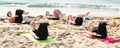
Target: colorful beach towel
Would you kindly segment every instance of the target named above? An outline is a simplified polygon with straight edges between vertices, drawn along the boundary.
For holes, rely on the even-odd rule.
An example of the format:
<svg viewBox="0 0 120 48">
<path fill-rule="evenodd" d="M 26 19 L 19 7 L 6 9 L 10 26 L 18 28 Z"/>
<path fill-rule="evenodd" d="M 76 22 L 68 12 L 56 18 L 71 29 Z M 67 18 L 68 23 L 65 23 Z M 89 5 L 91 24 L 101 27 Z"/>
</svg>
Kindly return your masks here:
<svg viewBox="0 0 120 48">
<path fill-rule="evenodd" d="M 84 35 L 88 37 L 88 38 L 100 40 L 100 41 L 108 43 L 113 43 L 119 41 L 120 41 L 119 39 L 115 38 L 109 36 L 105 38 L 99 38 L 91 37 L 88 35 L 84 33 Z"/>
<path fill-rule="evenodd" d="M 21 32 L 20 35 L 24 36 L 32 41 L 36 42 L 43 45 L 49 45 L 54 43 L 58 43 L 60 42 L 49 37 L 47 40 L 38 40 L 33 37 L 29 32 Z"/>
<path fill-rule="evenodd" d="M 72 18 L 69 20 L 75 22 L 76 18 Z"/>
<path fill-rule="evenodd" d="M 116 39 L 118 38 L 108 37 L 104 39 L 98 39 L 101 40 L 103 42 L 112 43 L 120 40 Z"/>
</svg>

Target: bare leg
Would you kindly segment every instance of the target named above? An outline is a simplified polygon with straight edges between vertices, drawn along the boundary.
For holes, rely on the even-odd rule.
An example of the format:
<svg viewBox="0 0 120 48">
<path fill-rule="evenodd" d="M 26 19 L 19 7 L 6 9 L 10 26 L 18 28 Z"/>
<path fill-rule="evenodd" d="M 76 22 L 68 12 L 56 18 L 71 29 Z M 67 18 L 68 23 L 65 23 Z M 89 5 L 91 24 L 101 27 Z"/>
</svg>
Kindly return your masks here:
<svg viewBox="0 0 120 48">
<path fill-rule="evenodd" d="M 108 22 L 109 27 L 110 26 L 114 26 L 116 24 L 116 20 L 114 19 L 111 20 L 113 21 Z"/>
<path fill-rule="evenodd" d="M 88 12 L 84 14 L 80 14 L 76 17 L 81 17 L 79 18 L 87 16 L 91 13 L 89 12 Z"/>
<path fill-rule="evenodd" d="M 25 12 L 22 14 L 27 15 L 29 14 L 29 12 Z"/>
<path fill-rule="evenodd" d="M 37 29 L 35 29 L 35 24 L 36 23 L 32 22 L 30 24 L 31 31 L 32 30 L 30 33 L 36 38 L 38 39 L 40 37 L 37 37 L 35 33 L 33 31 Z"/>
<path fill-rule="evenodd" d="M 89 12 L 88 12 L 84 15 L 87 16 L 91 13 Z"/>
</svg>

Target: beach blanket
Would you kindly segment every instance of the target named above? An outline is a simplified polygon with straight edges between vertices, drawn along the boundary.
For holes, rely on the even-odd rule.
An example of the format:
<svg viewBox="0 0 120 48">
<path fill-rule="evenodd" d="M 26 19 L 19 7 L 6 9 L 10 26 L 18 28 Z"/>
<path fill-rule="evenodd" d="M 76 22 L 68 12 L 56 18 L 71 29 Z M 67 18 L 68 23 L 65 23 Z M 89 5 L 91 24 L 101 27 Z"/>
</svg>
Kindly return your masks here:
<svg viewBox="0 0 120 48">
<path fill-rule="evenodd" d="M 38 40 L 33 37 L 29 32 L 22 32 L 19 34 L 27 38 L 32 41 L 36 42 L 42 45 L 49 45 L 54 43 L 58 43 L 60 42 L 49 37 L 48 38 L 47 40 Z"/>
<path fill-rule="evenodd" d="M 83 34 L 88 37 L 88 38 L 100 40 L 100 41 L 108 43 L 113 43 L 119 41 L 120 41 L 119 39 L 112 37 L 109 36 L 105 38 L 99 38 L 91 37 L 86 33 Z"/>
</svg>

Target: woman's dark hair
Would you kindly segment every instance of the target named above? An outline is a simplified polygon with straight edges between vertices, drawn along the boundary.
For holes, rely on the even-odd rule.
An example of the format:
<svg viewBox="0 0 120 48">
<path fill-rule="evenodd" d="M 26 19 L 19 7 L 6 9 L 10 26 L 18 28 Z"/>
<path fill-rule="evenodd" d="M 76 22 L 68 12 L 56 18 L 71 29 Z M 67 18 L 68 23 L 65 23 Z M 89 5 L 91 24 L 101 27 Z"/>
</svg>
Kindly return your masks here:
<svg viewBox="0 0 120 48">
<path fill-rule="evenodd" d="M 11 11 L 8 11 L 7 16 L 10 17 L 9 14 Z"/>
</svg>

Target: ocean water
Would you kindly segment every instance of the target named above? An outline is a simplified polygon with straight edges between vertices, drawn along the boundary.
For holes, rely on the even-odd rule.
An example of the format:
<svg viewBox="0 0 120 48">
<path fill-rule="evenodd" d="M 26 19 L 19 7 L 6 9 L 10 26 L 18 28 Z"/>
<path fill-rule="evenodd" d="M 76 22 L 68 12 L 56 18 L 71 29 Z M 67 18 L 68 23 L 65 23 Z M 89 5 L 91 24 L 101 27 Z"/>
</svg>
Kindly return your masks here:
<svg viewBox="0 0 120 48">
<path fill-rule="evenodd" d="M 0 16 L 6 16 L 6 14 L 8 11 L 12 11 L 14 13 L 16 9 L 20 9 L 19 8 L 27 11 L 30 12 L 29 15 L 32 16 L 44 15 L 45 13 L 45 11 L 49 11 L 50 13 L 51 14 L 52 14 L 54 9 L 60 9 L 61 11 L 62 12 L 68 15 L 76 15 L 84 13 L 89 11 L 91 12 L 90 15 L 93 16 L 120 16 L 120 0 L 19 0 L 21 1 L 17 0 L 0 0 Z"/>
<path fill-rule="evenodd" d="M 15 13 L 14 15 L 16 9 L 22 9 L 28 12 L 31 12 L 27 15 L 32 16 L 45 15 L 45 12 L 48 11 L 51 13 L 49 14 L 53 14 L 53 10 L 55 9 L 59 9 L 63 14 L 77 16 L 75 15 L 82 14 L 83 14 L 89 11 L 90 12 L 90 16 L 109 16 L 120 17 L 120 10 L 108 9 L 98 9 L 84 8 L 36 8 L 22 7 L 0 7 L 0 16 L 6 16 L 6 15 L 8 11 L 12 11 L 14 17 Z"/>
<path fill-rule="evenodd" d="M 73 8 L 84 8 L 88 7 L 91 8 L 89 7 L 94 8 L 107 8 L 105 7 L 109 8 L 107 7 L 116 8 L 120 8 L 120 0 L 19 0 L 21 1 L 17 0 L 0 0 L 0 6 L 4 6 L 17 7 L 60 7 L 64 8 L 62 7 L 66 8 L 70 8 L 68 7 Z"/>
</svg>

